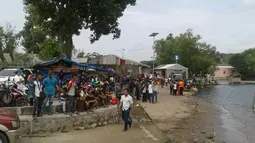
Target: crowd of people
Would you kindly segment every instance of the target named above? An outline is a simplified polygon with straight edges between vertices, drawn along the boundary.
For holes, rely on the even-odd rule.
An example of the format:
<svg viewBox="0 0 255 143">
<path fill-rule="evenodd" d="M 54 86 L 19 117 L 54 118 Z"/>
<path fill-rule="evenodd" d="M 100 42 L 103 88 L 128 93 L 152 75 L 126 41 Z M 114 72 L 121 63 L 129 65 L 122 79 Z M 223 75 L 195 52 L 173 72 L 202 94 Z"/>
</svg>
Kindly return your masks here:
<svg viewBox="0 0 255 143">
<path fill-rule="evenodd" d="M 134 112 L 133 107 L 133 98 L 136 98 L 136 100 L 144 102 L 148 102 L 154 104 L 158 102 L 158 88 L 161 84 L 162 89 L 165 86 L 170 87 L 170 94 L 174 96 L 179 95 L 183 95 L 184 88 L 185 84 L 182 80 L 172 80 L 169 78 L 158 78 L 146 76 L 139 74 L 138 76 L 114 75 L 108 75 L 99 77 L 98 76 L 90 76 L 84 72 L 74 73 L 68 78 L 64 78 L 64 74 L 62 70 L 56 76 L 53 71 L 49 71 L 46 77 L 40 72 L 36 72 L 28 76 L 26 81 L 29 85 L 29 90 L 30 106 L 34 106 L 32 117 L 33 115 L 34 119 L 43 115 L 47 102 L 48 104 L 48 114 L 51 115 L 53 114 L 52 108 L 54 100 L 57 98 L 62 106 L 62 110 L 64 114 L 68 114 L 71 116 L 74 114 L 78 114 L 82 111 L 86 111 L 91 112 L 93 108 L 106 107 L 111 104 L 115 104 L 120 103 L 119 109 L 122 111 L 122 117 L 125 123 L 124 126 L 124 131 L 127 131 L 128 127 L 131 127 L 132 121 L 129 114 Z M 20 73 L 18 73 L 15 80 L 19 87 L 24 80 L 24 78 L 20 78 Z"/>
<path fill-rule="evenodd" d="M 158 93 L 159 91 L 158 89 L 161 85 L 161 88 L 165 87 L 165 86 L 170 88 L 170 94 L 174 96 L 181 95 L 183 95 L 184 89 L 184 88 L 186 84 L 183 80 L 171 80 L 171 78 L 165 78 L 161 77 L 159 78 L 151 77 L 147 76 L 149 77 L 138 77 L 137 79 L 133 80 L 130 81 L 129 86 L 130 88 L 129 92 L 134 94 L 137 100 L 141 100 L 143 102 L 148 102 L 153 104 L 158 102 Z"/>
<path fill-rule="evenodd" d="M 53 114 L 52 110 L 53 102 L 57 100 L 53 100 L 57 98 L 62 106 L 62 110 L 64 114 L 68 114 L 72 116 L 74 114 L 79 114 L 79 112 L 86 111 L 90 112 L 93 108 L 106 107 L 111 104 L 117 104 L 117 102 L 121 100 L 121 95 L 123 95 L 123 89 L 127 89 L 127 91 L 131 96 L 136 98 L 136 100 L 140 100 L 143 102 L 148 102 L 154 104 L 158 102 L 158 88 L 161 84 L 161 88 L 162 87 L 170 85 L 170 94 L 175 96 L 178 95 L 183 95 L 184 85 L 184 81 L 172 81 L 171 79 L 161 78 L 157 78 L 146 76 L 142 74 L 137 76 L 115 75 L 107 75 L 99 77 L 98 76 L 90 76 L 84 72 L 74 73 L 68 78 L 64 78 L 64 74 L 62 70 L 56 76 L 53 71 L 49 71 L 48 76 L 44 77 L 42 73 L 36 72 L 28 76 L 26 82 L 29 86 L 29 92 L 28 96 L 30 99 L 30 106 L 34 106 L 33 115 L 35 117 L 39 117 L 43 115 L 45 109 L 47 109 L 49 115 Z M 18 79 L 16 83 L 21 84 Z M 47 108 L 44 107 L 48 104 Z M 19 78 L 23 80 L 25 78 Z"/>
<path fill-rule="evenodd" d="M 53 114 L 52 110 L 52 106 L 54 101 L 54 99 L 58 98 L 60 103 L 61 103 L 63 112 L 72 116 L 74 113 L 79 114 L 80 111 L 86 111 L 84 110 L 90 111 L 94 108 L 98 108 L 100 106 L 106 107 L 110 104 L 117 104 L 117 100 L 116 93 L 118 93 L 118 85 L 112 75 L 108 75 L 100 78 L 96 76 L 88 76 L 85 72 L 79 73 L 73 73 L 70 77 L 64 80 L 63 70 L 57 76 L 53 71 L 49 71 L 48 77 L 44 77 L 42 73 L 37 72 L 28 77 L 29 89 L 29 96 L 32 102 L 30 102 L 30 106 L 34 106 L 33 115 L 35 117 L 39 117 L 43 115 L 45 108 L 48 102 L 48 114 L 51 115 Z"/>
</svg>

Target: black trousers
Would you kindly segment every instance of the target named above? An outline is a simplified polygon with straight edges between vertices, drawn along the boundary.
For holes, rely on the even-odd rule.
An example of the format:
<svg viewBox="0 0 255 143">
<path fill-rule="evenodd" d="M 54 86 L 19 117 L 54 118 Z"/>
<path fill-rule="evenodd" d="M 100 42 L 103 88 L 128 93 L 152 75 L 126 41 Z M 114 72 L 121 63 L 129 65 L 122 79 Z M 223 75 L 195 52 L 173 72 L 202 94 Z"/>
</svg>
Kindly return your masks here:
<svg viewBox="0 0 255 143">
<path fill-rule="evenodd" d="M 180 87 L 180 95 L 183 95 L 184 87 Z"/>
<path fill-rule="evenodd" d="M 30 106 L 33 106 L 34 104 L 34 98 L 29 98 L 29 102 Z"/>
<path fill-rule="evenodd" d="M 130 125 L 131 127 L 132 122 L 132 118 L 130 116 L 130 108 L 127 110 L 123 110 L 122 113 L 122 118 L 124 122 L 124 130 L 127 130 L 128 129 L 128 125 Z"/>
<path fill-rule="evenodd" d="M 142 95 L 142 102 L 146 102 L 147 100 L 147 94 L 146 93 L 142 93 L 143 97 Z"/>
<path fill-rule="evenodd" d="M 68 102 L 68 112 L 71 112 L 69 113 L 77 111 L 76 108 L 77 104 L 77 100 L 75 96 L 69 96 L 68 99 L 69 99 Z"/>
<path fill-rule="evenodd" d="M 174 89 L 173 92 L 173 96 L 176 96 L 177 94 L 177 89 Z"/>
<path fill-rule="evenodd" d="M 170 95 L 173 95 L 173 88 L 170 88 Z"/>
<path fill-rule="evenodd" d="M 35 97 L 34 99 L 34 103 L 33 114 L 31 115 L 39 117 L 40 116 L 42 107 L 43 99 L 39 97 Z"/>
</svg>

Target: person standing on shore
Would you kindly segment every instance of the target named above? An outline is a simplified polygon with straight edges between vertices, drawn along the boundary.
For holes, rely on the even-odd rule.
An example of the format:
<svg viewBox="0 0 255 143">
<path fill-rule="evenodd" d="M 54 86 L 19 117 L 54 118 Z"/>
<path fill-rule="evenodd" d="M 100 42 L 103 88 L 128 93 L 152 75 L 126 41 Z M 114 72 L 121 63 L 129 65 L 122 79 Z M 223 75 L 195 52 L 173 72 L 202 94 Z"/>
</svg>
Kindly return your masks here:
<svg viewBox="0 0 255 143">
<path fill-rule="evenodd" d="M 155 82 L 154 81 L 153 92 L 155 100 L 155 103 L 157 103 L 158 91 L 157 83 Z"/>
<path fill-rule="evenodd" d="M 173 95 L 173 83 L 174 85 L 173 81 L 170 81 L 170 95 Z"/>
<path fill-rule="evenodd" d="M 182 96 L 183 96 L 184 86 L 184 82 L 182 80 L 179 82 L 180 94 Z"/>
<path fill-rule="evenodd" d="M 165 77 L 165 82 L 166 88 L 168 85 L 168 83 L 169 81 L 167 77 Z"/>
<path fill-rule="evenodd" d="M 140 94 L 141 96 L 140 92 L 141 94 L 139 87 L 139 83 L 138 78 L 135 83 L 135 90 L 136 100 L 140 100 Z"/>
<path fill-rule="evenodd" d="M 45 98 L 43 102 L 42 111 L 43 113 L 43 109 L 46 105 L 49 100 L 49 115 L 52 115 L 53 114 L 52 109 L 53 102 L 54 96 L 56 92 L 57 91 L 54 89 L 59 89 L 58 85 L 57 80 L 54 76 L 54 75 L 53 71 L 49 71 L 49 76 L 43 80 L 43 89 L 45 96 Z"/>
<path fill-rule="evenodd" d="M 173 96 L 176 96 L 177 95 L 178 85 L 175 81 L 173 84 Z"/>
<path fill-rule="evenodd" d="M 43 100 L 43 94 L 41 81 L 42 79 L 42 75 L 41 73 L 37 73 L 36 75 L 36 79 L 34 80 L 33 81 L 33 88 L 34 102 L 33 115 L 32 113 L 33 118 L 38 117 L 40 117 L 41 113 L 41 109 Z"/>
<path fill-rule="evenodd" d="M 143 80 L 142 86 L 141 90 L 142 88 L 142 102 L 147 102 L 147 97 L 146 93 L 147 89 L 145 82 Z"/>
<path fill-rule="evenodd" d="M 130 129 L 131 126 L 132 124 L 132 118 L 130 116 L 130 110 L 133 115 L 134 115 L 133 99 L 128 93 L 128 91 L 126 88 L 124 91 L 124 95 L 122 95 L 120 102 L 120 108 L 119 108 L 122 112 L 122 118 L 124 122 L 124 131 L 127 131 L 128 129 L 128 125 Z"/>
<path fill-rule="evenodd" d="M 149 81 L 148 89 L 149 95 L 149 102 L 153 104 L 154 104 L 154 98 L 153 89 L 153 85 L 151 81 Z"/>
<path fill-rule="evenodd" d="M 73 78 L 69 81 L 67 89 L 68 91 L 68 93 L 67 93 L 69 101 L 68 102 L 69 115 L 71 116 L 74 114 L 72 113 L 76 113 L 78 114 L 77 110 L 76 112 L 76 108 L 77 100 L 75 95 L 76 93 L 77 85 L 76 83 L 78 75 L 77 74 L 73 74 L 72 77 Z"/>
</svg>

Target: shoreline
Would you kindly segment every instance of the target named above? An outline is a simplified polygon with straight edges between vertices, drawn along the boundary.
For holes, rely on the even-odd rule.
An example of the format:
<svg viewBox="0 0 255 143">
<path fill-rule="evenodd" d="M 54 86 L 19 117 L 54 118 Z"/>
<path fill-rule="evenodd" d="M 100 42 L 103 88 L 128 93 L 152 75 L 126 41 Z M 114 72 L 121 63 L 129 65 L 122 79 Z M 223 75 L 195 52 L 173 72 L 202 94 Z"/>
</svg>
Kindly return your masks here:
<svg viewBox="0 0 255 143">
<path fill-rule="evenodd" d="M 145 103 L 141 103 L 141 105 L 150 117 L 155 125 L 159 128 L 166 137 L 169 143 L 188 143 L 204 142 L 206 143 L 217 142 L 223 143 L 225 129 L 221 127 L 222 123 L 221 116 L 222 110 L 212 103 L 206 101 L 198 97 L 194 96 L 195 92 L 191 93 L 186 91 L 184 96 L 170 96 L 167 88 L 164 88 L 159 90 L 160 94 L 158 98 L 160 103 L 153 104 Z"/>
<path fill-rule="evenodd" d="M 221 117 L 222 111 L 217 106 L 198 97 L 194 96 L 187 96 L 188 100 L 185 104 L 184 106 L 191 107 L 190 110 L 190 115 L 185 118 L 180 119 L 174 123 L 177 127 L 170 130 L 167 134 L 171 139 L 177 142 L 187 143 L 200 142 L 210 143 L 213 142 L 218 142 L 222 143 L 225 141 L 223 140 L 224 134 L 224 129 L 221 127 L 222 123 Z"/>
</svg>

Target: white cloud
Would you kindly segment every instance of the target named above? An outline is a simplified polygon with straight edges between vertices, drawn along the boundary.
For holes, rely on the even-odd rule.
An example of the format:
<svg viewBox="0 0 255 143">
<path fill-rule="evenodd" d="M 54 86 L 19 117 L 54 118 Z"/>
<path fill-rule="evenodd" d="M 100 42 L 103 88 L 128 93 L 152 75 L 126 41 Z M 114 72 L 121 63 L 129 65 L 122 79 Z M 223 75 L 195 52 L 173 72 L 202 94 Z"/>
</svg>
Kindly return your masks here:
<svg viewBox="0 0 255 143">
<path fill-rule="evenodd" d="M 255 4 L 255 0 L 243 0 L 243 2 L 244 4 L 253 5 Z"/>
<path fill-rule="evenodd" d="M 202 0 L 156 0 L 137 0 L 138 4 L 134 7 L 129 7 L 125 12 L 123 17 L 119 20 L 122 33 L 120 38 L 116 40 L 112 40 L 112 36 L 104 36 L 97 42 L 91 45 L 89 41 L 90 31 L 82 31 L 82 35 L 73 37 L 76 48 L 82 49 L 86 52 L 92 52 L 94 51 L 106 54 L 110 54 L 111 53 L 121 55 L 121 52 L 117 51 L 119 49 L 126 48 L 126 57 L 136 60 L 141 60 L 150 59 L 152 52 L 152 39 L 148 35 L 153 32 L 159 32 L 158 38 L 164 38 L 170 33 L 179 34 L 189 28 L 194 29 L 194 32 L 201 35 L 205 41 L 213 45 L 216 45 L 217 49 L 222 52 L 238 52 L 246 48 L 255 47 L 255 32 L 255 21 L 254 17 L 255 13 L 255 0 L 210 0 L 206 1 Z M 23 27 L 24 19 L 22 0 L 10 1 L 4 0 L 0 0 L 0 24 L 2 25 L 8 22 L 17 27 L 17 31 Z M 140 50 L 133 50 L 136 48 Z"/>
</svg>

